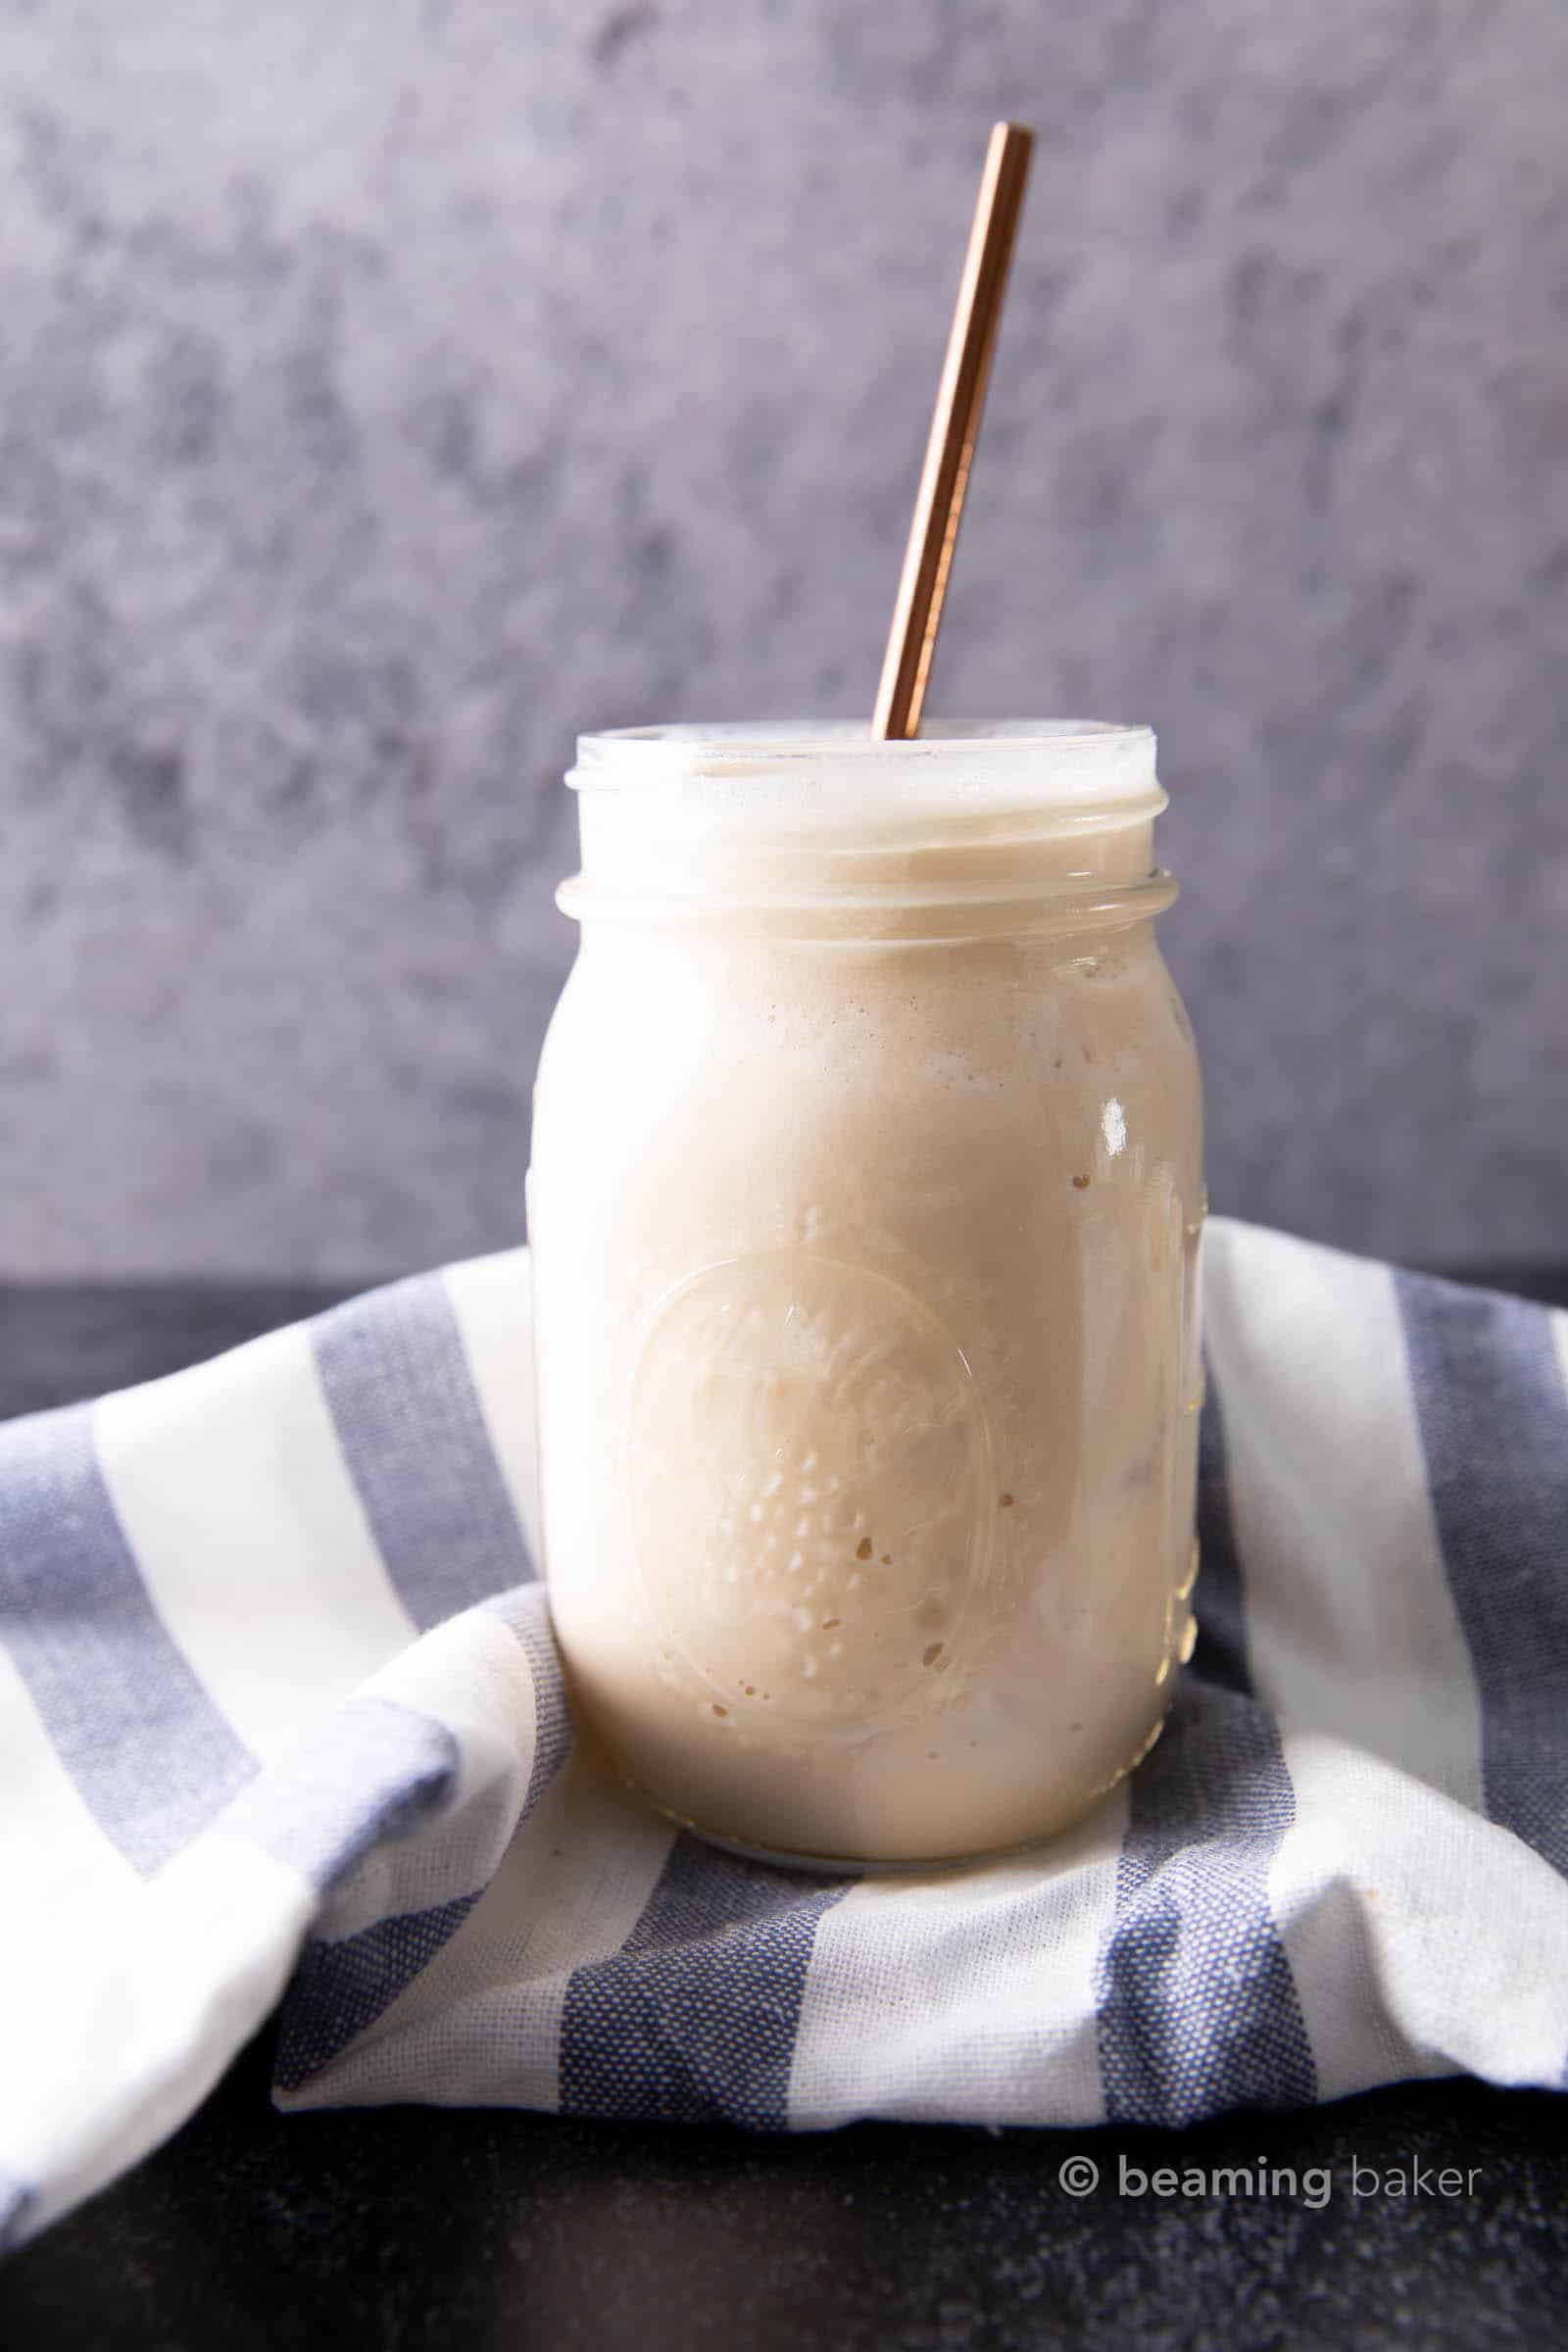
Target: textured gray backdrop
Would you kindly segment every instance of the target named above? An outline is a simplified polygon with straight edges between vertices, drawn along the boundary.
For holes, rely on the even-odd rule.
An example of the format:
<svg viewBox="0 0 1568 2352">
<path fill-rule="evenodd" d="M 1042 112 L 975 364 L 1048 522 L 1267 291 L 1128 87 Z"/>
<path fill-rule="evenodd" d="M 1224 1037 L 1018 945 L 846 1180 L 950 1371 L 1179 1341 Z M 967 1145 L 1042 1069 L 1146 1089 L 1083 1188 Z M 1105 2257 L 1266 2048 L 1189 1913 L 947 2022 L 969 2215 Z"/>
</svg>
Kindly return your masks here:
<svg viewBox="0 0 1568 2352">
<path fill-rule="evenodd" d="M 1568 603 L 1568 16 L 1556 0 L 12 0 L 0 7 L 0 905 L 7 961 L 0 1014 L 0 1266 L 41 1273 L 183 1268 L 371 1272 L 506 1243 L 517 1231 L 531 1066 L 572 942 L 551 895 L 572 853 L 562 768 L 578 728 L 665 717 L 858 713 L 868 707 L 980 153 L 994 115 L 1032 120 L 1041 144 L 931 709 L 1150 718 L 1160 729 L 1182 900 L 1164 929 L 1206 1054 L 1216 1204 L 1351 1245 L 1422 1255 L 1560 1250 L 1564 1239 L 1565 607 Z"/>
</svg>

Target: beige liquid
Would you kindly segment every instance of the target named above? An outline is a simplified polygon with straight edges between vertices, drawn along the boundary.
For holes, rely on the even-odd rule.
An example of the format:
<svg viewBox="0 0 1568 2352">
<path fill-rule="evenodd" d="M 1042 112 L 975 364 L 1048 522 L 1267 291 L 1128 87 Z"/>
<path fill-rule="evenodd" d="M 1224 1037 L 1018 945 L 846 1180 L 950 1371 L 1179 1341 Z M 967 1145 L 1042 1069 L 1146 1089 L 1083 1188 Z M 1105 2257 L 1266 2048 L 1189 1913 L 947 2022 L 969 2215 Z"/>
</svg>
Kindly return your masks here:
<svg viewBox="0 0 1568 2352">
<path fill-rule="evenodd" d="M 736 842 L 722 825 L 688 826 L 667 867 L 628 852 L 625 889 L 585 805 L 584 947 L 552 1027 L 539 1076 L 529 1203 L 536 1266 L 544 1515 L 553 1609 L 574 1693 L 630 1779 L 680 1819 L 752 1849 L 885 1863 L 947 1859 L 1010 1845 L 1070 1822 L 1150 1744 L 1191 1640 L 1200 1118 L 1191 1036 L 1148 920 L 1152 787 L 1098 825 L 1093 805 L 1064 825 L 1036 772 L 974 806 L 859 806 L 820 843 L 806 819 Z"/>
</svg>

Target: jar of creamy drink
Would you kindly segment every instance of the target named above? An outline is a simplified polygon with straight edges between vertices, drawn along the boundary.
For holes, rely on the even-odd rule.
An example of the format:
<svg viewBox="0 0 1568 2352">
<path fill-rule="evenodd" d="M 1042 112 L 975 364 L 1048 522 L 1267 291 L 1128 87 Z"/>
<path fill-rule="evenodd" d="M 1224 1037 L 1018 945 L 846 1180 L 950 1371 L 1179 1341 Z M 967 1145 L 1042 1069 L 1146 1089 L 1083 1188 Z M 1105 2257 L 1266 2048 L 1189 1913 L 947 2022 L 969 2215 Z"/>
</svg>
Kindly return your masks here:
<svg viewBox="0 0 1568 2352">
<path fill-rule="evenodd" d="M 1202 1210 L 1200 1080 L 1188 1021 L 1153 936 L 1175 887 L 1152 863 L 1152 823 L 1164 804 L 1146 728 L 1013 721 L 882 743 L 850 726 L 655 727 L 583 738 L 577 757 L 582 870 L 560 894 L 583 938 L 539 1065 L 530 1180 L 547 1577 L 574 1703 L 630 1782 L 666 1812 L 716 1840 L 783 1859 L 916 1865 L 1004 1849 L 1067 1825 L 1151 1746 L 1193 1636 L 1195 1452 L 1200 1388 L 1197 1265 Z"/>
</svg>

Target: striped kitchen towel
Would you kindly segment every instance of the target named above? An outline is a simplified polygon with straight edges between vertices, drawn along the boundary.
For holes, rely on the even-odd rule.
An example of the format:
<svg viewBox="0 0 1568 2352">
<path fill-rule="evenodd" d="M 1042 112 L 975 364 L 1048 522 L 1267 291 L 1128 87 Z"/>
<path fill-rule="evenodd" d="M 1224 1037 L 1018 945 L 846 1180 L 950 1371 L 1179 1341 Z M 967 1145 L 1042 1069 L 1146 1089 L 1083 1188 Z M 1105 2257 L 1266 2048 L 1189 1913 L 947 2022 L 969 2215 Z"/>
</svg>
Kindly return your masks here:
<svg viewBox="0 0 1568 2352">
<path fill-rule="evenodd" d="M 1211 1391 L 1202 1425 L 1200 1641 L 1161 1744 L 1077 1831 L 1031 1854 L 956 1871 L 850 1881 L 794 1877 L 710 1850 L 629 1801 L 568 1723 L 535 1556 L 527 1256 L 517 1251 L 399 1284 L 170 1379 L 0 1429 L 0 2238 L 30 2235 L 135 2160 L 178 2125 L 279 2000 L 275 2096 L 287 2108 L 416 2100 L 812 2130 L 869 2116 L 1082 2127 L 1105 2117 L 1174 2125 L 1239 2104 L 1306 2104 L 1403 2077 L 1470 2072 L 1499 2083 L 1561 2084 L 1568 2056 L 1568 1317 L 1216 1219 L 1204 1272 Z"/>
</svg>

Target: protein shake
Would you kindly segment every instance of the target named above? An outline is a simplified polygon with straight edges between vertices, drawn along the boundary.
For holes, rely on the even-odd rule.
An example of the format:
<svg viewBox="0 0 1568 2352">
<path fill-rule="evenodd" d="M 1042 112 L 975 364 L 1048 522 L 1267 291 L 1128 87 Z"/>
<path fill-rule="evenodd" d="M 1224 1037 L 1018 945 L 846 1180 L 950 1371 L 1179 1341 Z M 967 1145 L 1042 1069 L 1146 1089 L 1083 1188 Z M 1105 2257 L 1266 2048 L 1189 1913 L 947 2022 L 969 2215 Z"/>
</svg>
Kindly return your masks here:
<svg viewBox="0 0 1568 2352">
<path fill-rule="evenodd" d="M 849 728 L 657 729 L 584 739 L 578 754 L 583 870 L 561 894 L 584 933 L 539 1066 L 531 1174 L 544 1517 L 553 1612 L 574 1697 L 631 1782 L 671 1814 L 727 1842 L 787 1856 L 889 1865 L 975 1855 L 1041 1836 L 1077 1817 L 1152 1740 L 1191 1637 L 1201 1111 L 1190 1030 L 1152 928 L 1174 889 L 1152 866 L 1153 738 L 1143 729 L 1016 723 L 879 744 Z"/>
</svg>

